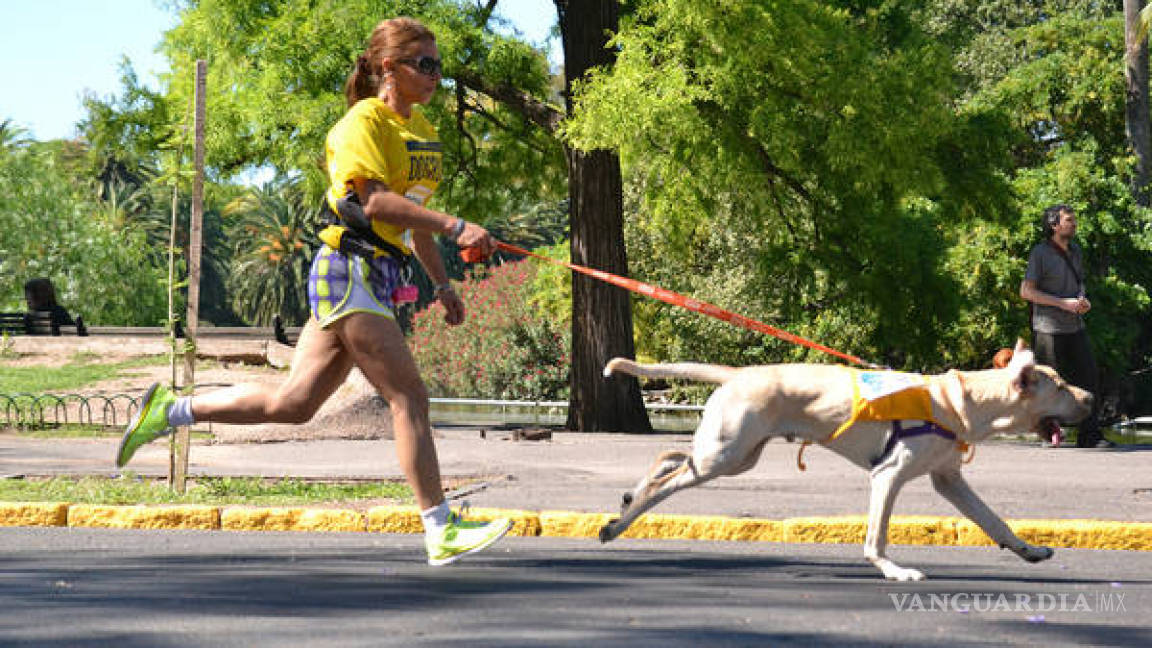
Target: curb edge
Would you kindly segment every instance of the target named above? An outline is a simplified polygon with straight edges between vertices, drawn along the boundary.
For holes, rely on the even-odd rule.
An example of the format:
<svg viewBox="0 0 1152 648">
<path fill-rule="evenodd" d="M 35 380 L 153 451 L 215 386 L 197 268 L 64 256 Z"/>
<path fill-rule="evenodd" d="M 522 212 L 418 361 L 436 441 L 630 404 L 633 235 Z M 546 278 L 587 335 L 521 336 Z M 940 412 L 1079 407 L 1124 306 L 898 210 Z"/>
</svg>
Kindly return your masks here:
<svg viewBox="0 0 1152 648">
<path fill-rule="evenodd" d="M 173 506 L 101 505 L 60 502 L 0 502 L 0 527 L 26 526 L 256 531 L 419 533 L 423 530 L 416 506 L 378 506 L 363 512 L 347 509 L 322 509 L 303 507 L 268 507 L 185 505 Z M 780 520 L 696 515 L 648 514 L 635 521 L 622 538 L 809 543 L 861 543 L 865 538 L 867 519 L 864 515 L 799 517 Z M 1152 551 L 1152 523 L 1080 519 L 1021 519 L 1005 521 L 1026 542 L 1064 548 Z M 607 513 L 592 513 L 475 508 L 468 515 L 480 520 L 509 517 L 514 521 L 511 536 L 597 538 L 600 527 L 614 516 Z M 992 546 L 990 539 L 967 518 L 929 516 L 893 516 L 890 522 L 890 543 L 894 544 L 956 546 Z"/>
</svg>

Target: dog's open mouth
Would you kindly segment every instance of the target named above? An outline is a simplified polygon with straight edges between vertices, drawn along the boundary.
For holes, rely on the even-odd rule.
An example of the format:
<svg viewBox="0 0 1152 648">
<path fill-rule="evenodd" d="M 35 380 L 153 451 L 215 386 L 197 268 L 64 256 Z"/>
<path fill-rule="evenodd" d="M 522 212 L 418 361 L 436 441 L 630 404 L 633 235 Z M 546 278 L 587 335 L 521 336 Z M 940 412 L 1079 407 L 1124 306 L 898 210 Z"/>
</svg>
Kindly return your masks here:
<svg viewBox="0 0 1152 648">
<path fill-rule="evenodd" d="M 1058 417 L 1046 417 L 1040 421 L 1036 429 L 1038 435 L 1043 441 L 1051 443 L 1054 446 L 1059 446 L 1065 437 Z"/>
</svg>

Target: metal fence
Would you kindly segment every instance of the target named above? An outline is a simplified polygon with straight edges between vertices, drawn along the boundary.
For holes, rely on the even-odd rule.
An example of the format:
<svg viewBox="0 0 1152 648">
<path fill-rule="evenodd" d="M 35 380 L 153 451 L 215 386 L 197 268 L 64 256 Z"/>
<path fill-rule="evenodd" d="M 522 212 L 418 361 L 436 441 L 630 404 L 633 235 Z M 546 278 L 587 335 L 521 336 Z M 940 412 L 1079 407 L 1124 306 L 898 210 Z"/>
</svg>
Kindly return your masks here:
<svg viewBox="0 0 1152 648">
<path fill-rule="evenodd" d="M 45 394 L 16 393 L 0 395 L 0 426 L 7 429 L 36 430 L 75 424 L 116 428 L 125 425 L 139 408 L 141 394 L 112 393 L 90 394 Z M 431 416 L 435 423 L 474 423 L 553 425 L 565 423 L 568 401 L 529 401 L 453 398 L 431 398 Z M 703 406 L 693 405 L 648 403 L 646 407 L 657 429 L 693 429 L 698 422 Z"/>
<path fill-rule="evenodd" d="M 0 423 L 3 427 L 25 430 L 35 430 L 72 424 L 102 426 L 113 428 L 125 425 L 139 408 L 139 397 L 122 393 L 100 394 L 44 394 L 16 393 L 12 394 L 0 394 Z"/>
<path fill-rule="evenodd" d="M 477 423 L 559 425 L 565 423 L 569 403 L 565 401 L 528 401 L 452 398 L 431 398 L 431 419 L 438 423 Z M 698 424 L 703 405 L 693 405 L 665 403 L 645 403 L 653 428 L 665 430 L 692 430 Z"/>
</svg>

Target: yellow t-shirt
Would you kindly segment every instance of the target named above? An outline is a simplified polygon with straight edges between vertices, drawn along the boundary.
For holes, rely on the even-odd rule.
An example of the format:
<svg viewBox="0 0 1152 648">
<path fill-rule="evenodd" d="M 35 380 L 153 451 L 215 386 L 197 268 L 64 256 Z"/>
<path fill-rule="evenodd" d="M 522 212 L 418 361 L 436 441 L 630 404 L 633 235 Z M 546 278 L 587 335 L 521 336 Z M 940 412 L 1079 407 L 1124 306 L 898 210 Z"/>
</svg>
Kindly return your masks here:
<svg viewBox="0 0 1152 648">
<path fill-rule="evenodd" d="M 436 130 L 415 106 L 409 119 L 404 119 L 380 99 L 373 97 L 358 101 L 329 131 L 326 141 L 326 155 L 330 186 L 326 196 L 329 206 L 335 211 L 336 202 L 346 194 L 347 188 L 355 177 L 387 183 L 390 189 L 420 205 L 425 205 L 442 179 L 442 148 Z M 375 219 L 372 223 L 374 232 L 406 253 L 411 253 L 405 242 L 406 229 Z M 340 238 L 346 230 L 344 226 L 330 225 L 320 233 L 320 239 L 333 248 L 339 248 Z"/>
</svg>

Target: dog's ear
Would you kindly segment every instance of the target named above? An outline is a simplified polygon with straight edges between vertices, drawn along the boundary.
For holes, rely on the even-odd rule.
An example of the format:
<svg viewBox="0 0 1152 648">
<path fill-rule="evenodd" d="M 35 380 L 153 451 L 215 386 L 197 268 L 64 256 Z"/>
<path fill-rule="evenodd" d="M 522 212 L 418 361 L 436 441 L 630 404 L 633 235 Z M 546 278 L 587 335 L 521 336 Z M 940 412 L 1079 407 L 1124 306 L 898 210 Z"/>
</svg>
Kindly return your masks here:
<svg viewBox="0 0 1152 648">
<path fill-rule="evenodd" d="M 1017 355 L 1023 352 L 1027 352 L 1031 353 L 1027 346 L 1026 342 L 1021 338 L 1017 338 L 1013 352 L 1013 355 Z"/>
<path fill-rule="evenodd" d="M 1007 367 L 1012 373 L 1011 383 L 1014 389 L 1021 393 L 1025 393 L 1033 381 L 1032 371 L 1035 366 L 1035 358 L 1033 352 L 1027 348 L 1023 340 L 1018 338 L 1012 357 Z"/>
</svg>

